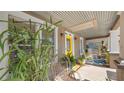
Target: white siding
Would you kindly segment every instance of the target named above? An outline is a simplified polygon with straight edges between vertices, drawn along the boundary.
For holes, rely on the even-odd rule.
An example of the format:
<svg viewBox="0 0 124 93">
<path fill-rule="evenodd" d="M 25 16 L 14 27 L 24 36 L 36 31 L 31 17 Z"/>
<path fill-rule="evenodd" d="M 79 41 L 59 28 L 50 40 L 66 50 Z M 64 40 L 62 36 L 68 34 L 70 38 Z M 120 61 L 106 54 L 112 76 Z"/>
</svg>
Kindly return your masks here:
<svg viewBox="0 0 124 93">
<path fill-rule="evenodd" d="M 8 29 L 8 23 L 2 22 L 0 22 L 0 32 L 1 34 L 4 30 Z M 0 20 L 4 20 L 8 21 L 8 16 L 6 12 L 0 12 Z M 5 59 L 1 62 L 0 63 L 0 68 L 6 67 L 8 65 L 7 61 L 8 63 L 8 57 L 4 58 Z M 7 41 L 5 44 L 4 52 L 7 52 L 9 48 L 8 45 Z M 3 69 L 5 70 L 1 70 L 0 73 L 0 78 L 1 76 L 7 69 Z M 0 48 L 0 58 L 2 55 L 1 49 Z M 6 79 L 7 76 L 6 76 L 2 79 Z M 6 38 L 8 36 L 3 36 Z"/>
<path fill-rule="evenodd" d="M 119 36 L 120 34 L 120 30 L 116 30 L 118 31 L 111 31 L 110 34 L 110 41 L 111 39 L 110 43 L 111 41 L 110 45 L 111 43 L 110 48 L 110 53 L 120 53 L 120 46 L 119 42 L 120 38 Z"/>
</svg>

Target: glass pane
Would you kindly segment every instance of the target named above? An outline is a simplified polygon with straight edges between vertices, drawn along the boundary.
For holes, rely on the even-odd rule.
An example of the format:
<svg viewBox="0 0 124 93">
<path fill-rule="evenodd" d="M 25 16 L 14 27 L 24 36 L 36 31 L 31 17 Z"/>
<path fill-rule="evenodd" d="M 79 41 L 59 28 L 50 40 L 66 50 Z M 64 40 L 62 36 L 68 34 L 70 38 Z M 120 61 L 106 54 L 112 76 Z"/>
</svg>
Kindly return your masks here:
<svg viewBox="0 0 124 93">
<path fill-rule="evenodd" d="M 67 50 L 70 51 L 70 41 L 71 40 L 67 39 Z"/>
<path fill-rule="evenodd" d="M 55 32 L 54 31 L 49 33 L 50 32 L 43 31 L 42 34 L 42 43 L 45 42 L 47 42 L 51 44 L 52 48 L 51 47 L 52 54 L 54 54 L 55 46 L 54 40 L 55 34 L 54 35 Z"/>
</svg>

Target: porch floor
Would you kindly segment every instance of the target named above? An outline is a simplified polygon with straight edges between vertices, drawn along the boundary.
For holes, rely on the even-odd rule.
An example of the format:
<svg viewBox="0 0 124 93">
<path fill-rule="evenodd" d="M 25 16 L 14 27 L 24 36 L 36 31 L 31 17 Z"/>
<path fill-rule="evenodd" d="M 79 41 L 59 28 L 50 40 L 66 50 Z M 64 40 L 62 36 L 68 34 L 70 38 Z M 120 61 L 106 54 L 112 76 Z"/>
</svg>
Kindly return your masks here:
<svg viewBox="0 0 124 93">
<path fill-rule="evenodd" d="M 107 76 L 108 78 L 115 81 L 116 79 L 116 69 L 106 68 L 108 67 L 102 67 L 91 65 L 86 65 L 84 66 L 83 66 L 79 69 L 78 70 L 75 74 L 75 76 L 77 79 L 89 81 L 106 81 Z"/>
</svg>

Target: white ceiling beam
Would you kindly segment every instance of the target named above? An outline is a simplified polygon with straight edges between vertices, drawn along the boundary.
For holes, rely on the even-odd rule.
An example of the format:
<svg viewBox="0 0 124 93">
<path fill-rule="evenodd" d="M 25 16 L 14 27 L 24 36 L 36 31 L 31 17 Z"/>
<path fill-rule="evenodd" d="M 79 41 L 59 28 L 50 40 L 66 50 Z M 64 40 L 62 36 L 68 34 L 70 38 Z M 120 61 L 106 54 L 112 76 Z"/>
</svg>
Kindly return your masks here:
<svg viewBox="0 0 124 93">
<path fill-rule="evenodd" d="M 77 31 L 85 30 L 91 28 L 96 28 L 97 26 L 97 21 L 95 20 L 93 20 L 91 21 L 77 25 L 69 28 L 70 29 L 74 32 L 79 32 Z"/>
</svg>

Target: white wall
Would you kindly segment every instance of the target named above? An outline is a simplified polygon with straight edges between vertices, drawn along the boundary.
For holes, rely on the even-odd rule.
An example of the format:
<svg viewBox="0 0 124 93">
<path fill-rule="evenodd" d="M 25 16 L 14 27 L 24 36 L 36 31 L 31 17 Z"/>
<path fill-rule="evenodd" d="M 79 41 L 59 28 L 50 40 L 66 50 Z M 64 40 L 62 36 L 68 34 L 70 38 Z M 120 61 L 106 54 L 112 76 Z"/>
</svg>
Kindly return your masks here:
<svg viewBox="0 0 124 93">
<path fill-rule="evenodd" d="M 0 22 L 0 32 L 1 34 L 4 30 L 8 29 L 8 23 L 2 22 Z M 4 20 L 8 21 L 8 17 L 7 12 L 0 12 L 0 20 Z M 8 65 L 7 61 L 8 63 L 8 57 L 4 58 L 5 59 L 1 62 L 0 63 L 0 68 L 6 67 Z M 7 52 L 9 48 L 8 45 L 8 43 L 6 41 L 4 51 Z M 0 71 L 0 78 L 1 76 L 4 72 L 6 72 L 7 69 L 3 69 L 5 70 Z M 0 58 L 2 56 L 2 52 L 0 48 Z M 2 79 L 6 79 L 7 75 L 6 76 Z M 5 38 L 7 37 L 6 35 Z"/>
</svg>

